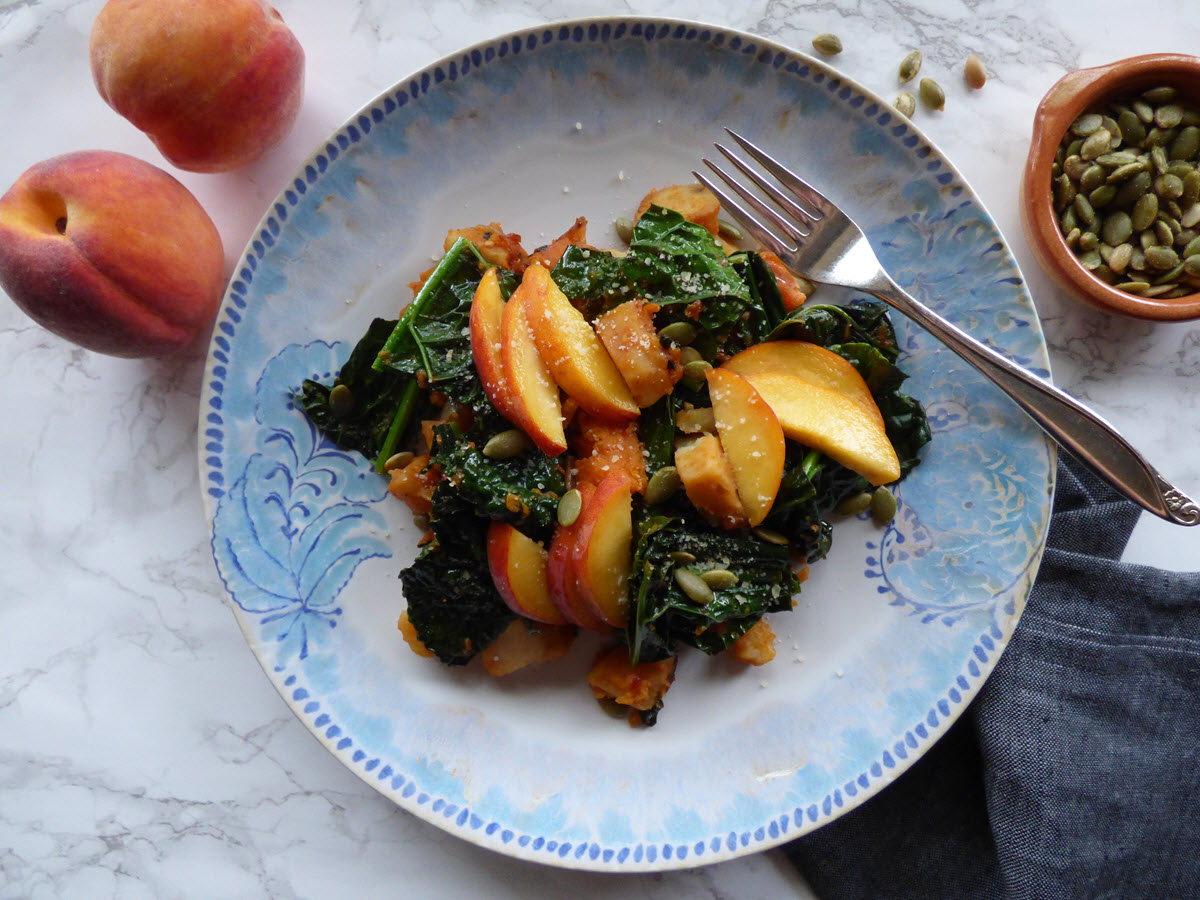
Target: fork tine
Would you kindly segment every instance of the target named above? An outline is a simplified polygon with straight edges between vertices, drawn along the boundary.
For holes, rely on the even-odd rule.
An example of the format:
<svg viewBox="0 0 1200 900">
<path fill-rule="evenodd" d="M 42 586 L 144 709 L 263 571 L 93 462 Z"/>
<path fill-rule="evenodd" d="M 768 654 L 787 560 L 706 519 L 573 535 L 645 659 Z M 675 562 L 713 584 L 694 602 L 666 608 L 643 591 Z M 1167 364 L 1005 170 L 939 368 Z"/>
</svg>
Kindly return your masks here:
<svg viewBox="0 0 1200 900">
<path fill-rule="evenodd" d="M 795 248 L 788 245 L 773 232 L 729 192 L 701 173 L 693 171 L 693 175 L 718 197 L 724 207 L 754 236 L 757 241 L 767 249 L 782 257 L 794 252 Z"/>
<path fill-rule="evenodd" d="M 727 133 L 748 153 L 774 176 L 782 184 L 821 213 L 828 215 L 837 211 L 836 206 L 818 191 L 753 143 L 730 129 L 726 128 Z"/>
<path fill-rule="evenodd" d="M 757 171 L 719 142 L 713 145 L 765 194 L 777 204 L 799 221 L 810 232 L 815 226 L 816 221 L 824 217 L 819 213 L 815 214 L 801 206 L 782 192 Z M 798 241 L 808 233 L 795 230 L 793 225 L 792 230 L 796 231 L 795 238 Z M 743 194 L 753 203 L 755 198 Z M 731 180 L 723 175 L 726 181 Z"/>
<path fill-rule="evenodd" d="M 731 188 L 735 191 L 763 217 L 764 217 L 796 247 L 809 233 L 798 228 L 796 224 L 780 215 L 779 211 L 769 206 L 719 166 L 706 158 L 701 160 L 720 177 Z"/>
</svg>

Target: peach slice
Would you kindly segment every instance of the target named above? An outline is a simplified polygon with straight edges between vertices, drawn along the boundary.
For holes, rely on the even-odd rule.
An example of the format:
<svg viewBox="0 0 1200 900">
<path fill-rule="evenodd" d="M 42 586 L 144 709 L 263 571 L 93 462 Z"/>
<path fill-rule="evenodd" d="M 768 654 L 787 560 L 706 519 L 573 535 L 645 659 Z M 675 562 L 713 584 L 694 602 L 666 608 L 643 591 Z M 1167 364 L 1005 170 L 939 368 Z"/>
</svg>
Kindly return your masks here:
<svg viewBox="0 0 1200 900">
<path fill-rule="evenodd" d="M 759 525 L 769 513 L 778 492 L 784 471 L 785 437 L 777 416 L 748 381 L 734 372 L 726 369 L 714 369 L 706 373 L 717 433 L 723 450 L 729 461 L 737 491 L 751 527 Z"/>
<path fill-rule="evenodd" d="M 521 286 L 526 293 L 527 315 L 537 349 L 553 378 L 582 409 L 602 418 L 627 420 L 638 417 L 639 409 L 619 370 L 591 326 L 553 281 L 545 267 L 534 265 L 525 270 Z"/>
<path fill-rule="evenodd" d="M 469 319 L 470 342 L 475 365 L 485 392 L 495 408 L 508 420 L 515 421 L 516 415 L 511 398 L 511 391 L 504 374 L 501 352 L 501 335 L 503 315 L 506 303 L 501 293 L 496 269 L 492 267 L 485 272 L 474 294 Z"/>
<path fill-rule="evenodd" d="M 899 461 L 881 422 L 859 403 L 833 390 L 813 384 L 797 376 L 775 372 L 764 372 L 743 375 L 775 413 L 786 436 L 823 453 L 865 478 L 874 486 L 896 481 L 900 475 Z"/>
<path fill-rule="evenodd" d="M 513 421 L 526 432 L 542 452 L 550 456 L 560 455 L 567 449 L 558 384 L 539 354 L 531 333 L 527 316 L 527 301 L 530 295 L 523 281 L 504 306 L 501 325 L 501 361 L 504 380 L 508 387 Z"/>
<path fill-rule="evenodd" d="M 557 525 L 551 540 L 547 562 L 547 579 L 550 596 L 564 618 L 570 623 L 591 631 L 604 632 L 608 628 L 579 597 L 571 567 L 571 559 L 582 515 L 570 525 Z M 576 486 L 583 498 L 583 506 L 587 505 L 594 488 L 591 484 L 582 483 Z"/>
<path fill-rule="evenodd" d="M 632 550 L 632 497 L 628 477 L 615 472 L 607 477 L 598 485 L 581 512 L 571 560 L 571 568 L 580 600 L 590 608 L 596 617 L 613 628 L 624 628 L 628 617 L 628 587 Z"/>
<path fill-rule="evenodd" d="M 510 524 L 495 520 L 489 526 L 486 543 L 488 565 L 495 586 L 508 607 L 519 615 L 546 624 L 563 625 L 568 623 L 550 596 L 547 578 L 547 550 Z"/>
<path fill-rule="evenodd" d="M 793 375 L 818 386 L 838 392 L 859 403 L 882 423 L 882 418 L 868 386 L 858 371 L 848 360 L 836 353 L 811 342 L 796 340 L 779 340 L 757 344 L 739 353 L 724 363 L 722 367 L 742 375 L 771 372 Z"/>
</svg>

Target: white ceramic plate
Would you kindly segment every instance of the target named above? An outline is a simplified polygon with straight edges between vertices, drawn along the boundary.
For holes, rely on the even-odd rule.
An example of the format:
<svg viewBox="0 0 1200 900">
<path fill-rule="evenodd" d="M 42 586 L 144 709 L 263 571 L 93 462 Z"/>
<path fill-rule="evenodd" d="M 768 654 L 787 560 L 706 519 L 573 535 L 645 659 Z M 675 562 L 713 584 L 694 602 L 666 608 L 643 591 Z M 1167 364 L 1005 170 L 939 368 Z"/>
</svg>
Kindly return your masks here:
<svg viewBox="0 0 1200 900">
<path fill-rule="evenodd" d="M 456 835 L 506 854 L 555 865 L 602 870 L 654 870 L 706 864 L 769 848 L 829 821 L 880 790 L 931 745 L 976 694 L 1012 632 L 1034 577 L 1049 517 L 1054 467 L 1053 448 L 1008 400 L 916 328 L 897 320 L 911 392 L 927 404 L 935 435 L 922 464 L 899 489 L 900 513 L 886 530 L 859 519 L 837 525 L 831 558 L 815 566 L 793 613 L 772 616 L 780 654 L 761 670 L 687 653 L 657 726 L 637 731 L 601 712 L 586 687 L 587 641 L 563 662 L 496 681 L 474 666 L 452 670 L 410 653 L 394 627 L 404 604 L 396 574 L 416 553 L 411 519 L 367 463 L 324 443 L 290 401 L 304 377 L 331 378 L 374 315 L 395 316 L 415 275 L 430 265 L 448 228 L 497 221 L 536 247 L 585 214 L 598 244 L 649 188 L 686 180 L 727 124 L 794 163 L 861 222 L 898 281 L 969 331 L 1043 373 L 1047 365 L 1040 327 L 1016 264 L 988 214 L 937 149 L 883 101 L 813 59 L 757 38 L 699 24 L 660 20 L 600 19 L 550 25 L 488 41 L 423 70 L 374 101 L 319 149 L 269 210 L 235 273 L 218 320 L 206 374 L 200 425 L 202 481 L 217 567 L 246 640 L 286 702 L 339 760 L 406 810 Z"/>
</svg>

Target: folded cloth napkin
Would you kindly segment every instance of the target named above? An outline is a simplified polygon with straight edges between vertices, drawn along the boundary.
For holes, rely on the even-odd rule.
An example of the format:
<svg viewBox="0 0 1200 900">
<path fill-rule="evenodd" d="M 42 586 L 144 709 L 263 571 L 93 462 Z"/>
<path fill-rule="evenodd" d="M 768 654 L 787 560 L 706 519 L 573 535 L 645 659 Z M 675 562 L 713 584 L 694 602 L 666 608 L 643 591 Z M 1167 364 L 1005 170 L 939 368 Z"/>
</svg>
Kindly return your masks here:
<svg viewBox="0 0 1200 900">
<path fill-rule="evenodd" d="M 1063 452 L 1046 551 L 1032 593 L 1010 643 L 975 700 L 946 735 L 894 783 L 855 810 L 784 848 L 821 900 L 844 898 L 1157 898 L 1200 898 L 1200 573 L 1179 574 L 1118 562 L 1140 510 Z"/>
</svg>

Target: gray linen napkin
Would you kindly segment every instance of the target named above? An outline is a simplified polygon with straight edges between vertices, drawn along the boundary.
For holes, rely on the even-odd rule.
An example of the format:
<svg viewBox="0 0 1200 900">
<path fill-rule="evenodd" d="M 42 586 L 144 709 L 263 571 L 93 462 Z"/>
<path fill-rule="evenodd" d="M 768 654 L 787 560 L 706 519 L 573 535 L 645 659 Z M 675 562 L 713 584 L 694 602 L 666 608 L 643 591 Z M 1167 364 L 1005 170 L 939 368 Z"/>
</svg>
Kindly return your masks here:
<svg viewBox="0 0 1200 900">
<path fill-rule="evenodd" d="M 949 732 L 903 776 L 861 807 L 784 848 L 822 900 L 842 898 L 1081 898 L 1200 897 L 1200 573 L 1179 574 L 1117 562 L 1140 512 L 1065 453 L 1060 453 L 1056 496 L 1046 552 L 1030 600 L 1011 641 L 979 695 Z"/>
</svg>

